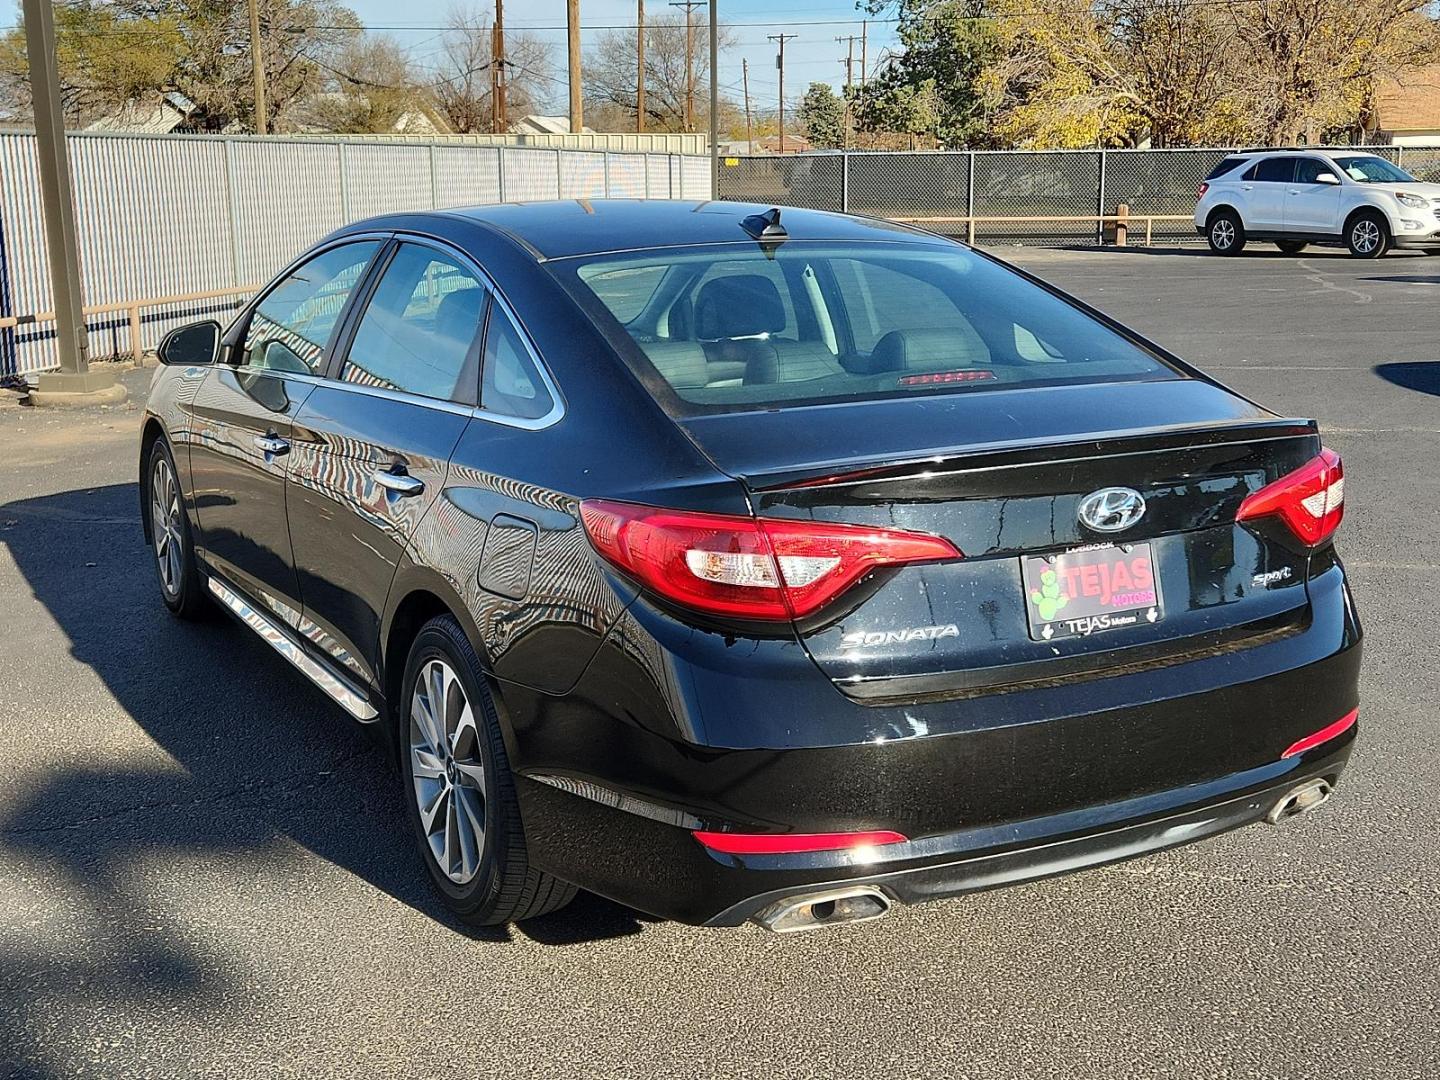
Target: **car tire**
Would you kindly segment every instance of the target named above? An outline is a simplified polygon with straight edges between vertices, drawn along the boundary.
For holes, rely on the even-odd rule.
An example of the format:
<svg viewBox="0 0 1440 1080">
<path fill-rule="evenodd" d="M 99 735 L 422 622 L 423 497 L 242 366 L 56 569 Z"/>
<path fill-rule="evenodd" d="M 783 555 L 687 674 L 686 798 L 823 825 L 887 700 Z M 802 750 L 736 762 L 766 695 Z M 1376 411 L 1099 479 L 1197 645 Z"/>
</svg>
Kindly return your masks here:
<svg viewBox="0 0 1440 1080">
<path fill-rule="evenodd" d="M 1392 243 L 1388 226 L 1383 216 L 1375 211 L 1365 211 L 1355 215 L 1346 225 L 1346 244 L 1353 258 L 1372 259 L 1383 256 Z"/>
<path fill-rule="evenodd" d="M 410 649 L 395 714 L 396 739 L 407 814 L 428 874 L 446 906 L 462 920 L 476 926 L 491 926 L 542 916 L 568 905 L 577 892 L 576 887 L 530 866 L 516 794 L 496 711 L 477 655 L 457 621 L 449 614 L 434 617 L 421 628 Z"/>
<path fill-rule="evenodd" d="M 1226 209 L 1220 211 L 1213 215 L 1207 228 L 1206 237 L 1212 252 L 1223 255 L 1239 255 L 1247 244 L 1243 225 L 1239 217 L 1234 211 Z"/>
<path fill-rule="evenodd" d="M 1308 245 L 1308 242 L 1293 240 L 1280 240 L 1275 242 L 1277 247 L 1282 253 L 1293 255 L 1303 252 Z"/>
<path fill-rule="evenodd" d="M 152 443 L 145 474 L 145 493 L 150 516 L 150 545 L 163 600 L 169 610 L 180 619 L 194 620 L 209 617 L 214 611 L 195 557 L 192 533 L 174 458 L 166 438 L 160 437 Z"/>
</svg>

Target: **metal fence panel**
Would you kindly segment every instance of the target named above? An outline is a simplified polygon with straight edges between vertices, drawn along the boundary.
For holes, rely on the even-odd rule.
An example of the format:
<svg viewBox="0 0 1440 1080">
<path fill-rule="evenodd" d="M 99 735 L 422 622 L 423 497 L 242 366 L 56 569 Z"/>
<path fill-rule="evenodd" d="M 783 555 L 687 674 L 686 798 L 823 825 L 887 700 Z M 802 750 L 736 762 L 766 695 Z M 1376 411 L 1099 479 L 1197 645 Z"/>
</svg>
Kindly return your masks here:
<svg viewBox="0 0 1440 1080">
<path fill-rule="evenodd" d="M 517 193 L 526 192 L 524 198 L 544 200 L 560 198 L 558 151 L 507 148 L 502 155 L 505 197 L 507 201 L 515 201 L 522 196 Z"/>
<path fill-rule="evenodd" d="M 1106 153 L 1105 212 L 1110 213 L 1121 204 L 1127 204 L 1131 215 L 1188 215 L 1194 212 L 1200 184 L 1225 155 L 1224 150 L 1174 150 L 1145 153 Z M 1152 240 L 1165 242 L 1192 241 L 1198 238 L 1191 222 L 1154 222 Z"/>
<path fill-rule="evenodd" d="M 1403 168 L 1422 181 L 1440 184 L 1440 147 L 1417 147 L 1406 146 L 1396 148 L 1399 152 L 1399 162 Z"/>
<path fill-rule="evenodd" d="M 1015 153 L 976 153 L 974 174 L 973 211 L 977 217 L 994 216 L 1061 217 L 1068 216 L 1096 216 L 1099 197 L 1100 153 L 1055 151 Z M 976 226 L 977 240 L 994 243 L 1041 244 L 1093 241 L 1096 225 L 1092 222 L 981 223 Z"/>
<path fill-rule="evenodd" d="M 711 162 L 708 157 L 686 156 L 671 159 L 678 162 L 682 175 L 684 199 L 708 200 L 714 197 L 712 191 L 712 181 Z"/>
<path fill-rule="evenodd" d="M 647 193 L 647 167 L 644 157 L 634 154 L 616 154 L 612 153 L 608 155 L 609 193 L 611 197 L 636 198 L 645 198 Z"/>
<path fill-rule="evenodd" d="M 493 204 L 500 201 L 500 150 L 490 148 L 438 146 L 435 150 L 435 157 L 437 206 L 441 208 L 459 206 Z"/>
<path fill-rule="evenodd" d="M 925 154 L 850 154 L 848 165 L 848 208 L 850 212 L 883 217 L 966 216 L 969 212 L 969 175 L 972 155 L 968 153 Z"/>
<path fill-rule="evenodd" d="M 647 175 L 647 197 L 652 198 L 668 199 L 674 197 L 670 185 L 670 173 L 668 161 L 668 156 L 646 154 L 645 156 Z"/>
<path fill-rule="evenodd" d="M 560 197 L 565 199 L 602 198 L 606 195 L 605 158 L 604 153 L 581 151 L 560 151 Z"/>
<path fill-rule="evenodd" d="M 434 203 L 429 147 L 414 145 L 361 144 L 345 144 L 346 165 L 345 174 L 348 218 L 355 220 L 383 213 L 432 208 Z"/>
<path fill-rule="evenodd" d="M 719 197 L 724 200 L 800 206 L 839 211 L 844 207 L 844 156 L 837 154 L 796 155 L 790 154 L 732 158 L 736 165 L 722 164 Z M 861 155 L 850 155 L 852 163 Z"/>
</svg>

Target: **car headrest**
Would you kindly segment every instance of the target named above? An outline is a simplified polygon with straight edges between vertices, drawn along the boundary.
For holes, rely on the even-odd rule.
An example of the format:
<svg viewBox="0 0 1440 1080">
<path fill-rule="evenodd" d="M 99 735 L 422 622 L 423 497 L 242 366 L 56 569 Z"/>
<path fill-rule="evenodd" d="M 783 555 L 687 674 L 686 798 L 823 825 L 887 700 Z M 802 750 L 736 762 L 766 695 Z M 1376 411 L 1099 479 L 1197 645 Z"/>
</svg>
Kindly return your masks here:
<svg viewBox="0 0 1440 1080">
<path fill-rule="evenodd" d="M 700 343 L 680 341 L 644 343 L 641 347 L 650 361 L 671 386 L 678 389 L 704 387 L 710 380 L 706 353 Z"/>
<path fill-rule="evenodd" d="M 454 290 L 443 297 L 436 311 L 435 328 L 437 335 L 467 344 L 473 341 L 478 329 L 485 296 L 484 290 L 478 286 Z"/>
<path fill-rule="evenodd" d="M 964 367 L 976 363 L 990 363 L 990 356 L 982 341 L 972 332 L 968 335 L 956 329 L 891 330 L 877 341 L 866 366 L 870 373 L 918 369 L 929 370 Z"/>
<path fill-rule="evenodd" d="M 696 337 L 705 340 L 754 336 L 768 332 L 774 333 L 784 329 L 786 320 L 783 302 L 777 286 L 769 278 L 758 274 L 718 277 L 701 286 L 696 305 Z"/>
</svg>

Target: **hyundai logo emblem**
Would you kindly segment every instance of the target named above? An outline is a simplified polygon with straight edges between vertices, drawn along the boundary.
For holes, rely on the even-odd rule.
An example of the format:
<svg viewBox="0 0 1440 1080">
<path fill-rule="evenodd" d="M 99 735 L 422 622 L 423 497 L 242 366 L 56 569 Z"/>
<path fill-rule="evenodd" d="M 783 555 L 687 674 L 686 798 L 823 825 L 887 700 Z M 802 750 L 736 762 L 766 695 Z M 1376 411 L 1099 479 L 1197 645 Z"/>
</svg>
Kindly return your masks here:
<svg viewBox="0 0 1440 1080">
<path fill-rule="evenodd" d="M 1146 505 L 1143 495 L 1133 489 L 1121 487 L 1108 487 L 1096 491 L 1084 497 L 1078 505 L 1077 516 L 1080 523 L 1097 532 L 1111 533 L 1122 531 L 1136 524 L 1144 516 Z"/>
</svg>

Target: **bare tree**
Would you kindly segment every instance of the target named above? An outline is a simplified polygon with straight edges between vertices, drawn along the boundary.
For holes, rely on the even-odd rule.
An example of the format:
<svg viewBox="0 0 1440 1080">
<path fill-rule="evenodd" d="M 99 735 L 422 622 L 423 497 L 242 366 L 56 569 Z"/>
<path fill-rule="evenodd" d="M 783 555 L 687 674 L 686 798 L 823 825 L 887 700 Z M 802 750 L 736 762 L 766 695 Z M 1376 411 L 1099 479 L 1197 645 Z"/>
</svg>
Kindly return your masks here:
<svg viewBox="0 0 1440 1080">
<path fill-rule="evenodd" d="M 489 132 L 492 125 L 492 96 L 493 16 L 489 8 L 458 8 L 451 11 L 433 76 L 432 93 L 436 107 L 450 128 L 457 133 Z M 538 111 L 554 79 L 551 47 L 535 36 L 507 29 L 505 33 L 504 72 L 508 115 L 515 116 Z"/>
<path fill-rule="evenodd" d="M 646 20 L 646 128 L 658 132 L 684 131 L 686 88 L 686 25 L 683 17 L 663 16 Z M 598 117 L 605 117 L 607 125 L 633 130 L 636 111 L 637 33 L 631 29 L 605 31 L 585 56 L 583 78 L 588 109 L 593 109 Z M 709 33 L 707 24 L 700 22 L 694 28 L 694 84 L 696 128 L 708 127 L 708 67 Z M 734 45 L 732 32 L 722 25 L 718 45 L 722 51 Z M 731 103 L 722 103 L 722 128 L 727 122 L 726 113 L 733 110 Z"/>
</svg>

